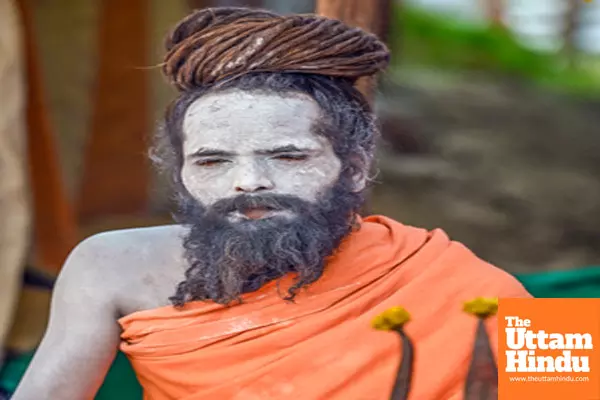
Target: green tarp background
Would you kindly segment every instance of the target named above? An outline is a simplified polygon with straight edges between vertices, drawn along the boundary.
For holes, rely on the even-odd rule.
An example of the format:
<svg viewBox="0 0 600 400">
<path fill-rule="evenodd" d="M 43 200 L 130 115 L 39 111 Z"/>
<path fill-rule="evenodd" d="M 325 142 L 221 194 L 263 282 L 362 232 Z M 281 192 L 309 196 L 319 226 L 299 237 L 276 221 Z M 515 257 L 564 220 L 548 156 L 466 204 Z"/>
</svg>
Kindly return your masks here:
<svg viewBox="0 0 600 400">
<path fill-rule="evenodd" d="M 565 271 L 557 271 L 542 273 L 517 275 L 518 278 L 534 297 L 541 298 L 593 298 L 600 297 L 600 266 L 594 266 Z M 142 400 L 142 391 L 126 357 L 121 353 L 119 353 L 112 366 L 101 389 L 94 400 Z M 0 386 L 10 392 L 14 391 L 31 358 L 32 354 L 27 354 L 12 360 L 6 364 L 0 374 Z"/>
</svg>

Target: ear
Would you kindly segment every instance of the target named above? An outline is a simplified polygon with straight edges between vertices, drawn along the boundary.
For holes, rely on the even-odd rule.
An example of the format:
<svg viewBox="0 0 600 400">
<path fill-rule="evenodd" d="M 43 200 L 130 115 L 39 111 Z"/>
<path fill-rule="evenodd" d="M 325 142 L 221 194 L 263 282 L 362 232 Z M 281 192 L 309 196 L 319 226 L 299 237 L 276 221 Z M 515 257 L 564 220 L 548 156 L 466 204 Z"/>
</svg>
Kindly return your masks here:
<svg viewBox="0 0 600 400">
<path fill-rule="evenodd" d="M 353 188 L 353 192 L 357 193 L 362 191 L 366 188 L 368 179 L 369 170 L 361 163 L 356 163 L 357 167 L 354 170 L 352 176 Z"/>
</svg>

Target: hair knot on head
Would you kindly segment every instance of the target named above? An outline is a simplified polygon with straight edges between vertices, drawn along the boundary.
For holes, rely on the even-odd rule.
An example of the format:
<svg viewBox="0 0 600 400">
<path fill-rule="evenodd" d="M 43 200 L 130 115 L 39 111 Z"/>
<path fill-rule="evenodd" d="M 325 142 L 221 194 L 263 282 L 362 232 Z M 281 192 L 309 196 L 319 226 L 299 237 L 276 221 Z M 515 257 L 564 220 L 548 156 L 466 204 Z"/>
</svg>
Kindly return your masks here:
<svg viewBox="0 0 600 400">
<path fill-rule="evenodd" d="M 374 75 L 385 68 L 389 61 L 389 52 L 386 46 L 374 35 L 357 28 L 350 27 L 337 20 L 311 15 L 299 15 L 283 16 L 267 11 L 242 8 L 210 8 L 194 12 L 177 25 L 167 40 L 163 71 L 168 80 L 180 91 L 194 90 L 251 72 L 286 72 L 318 74 L 355 81 L 361 77 Z"/>
</svg>

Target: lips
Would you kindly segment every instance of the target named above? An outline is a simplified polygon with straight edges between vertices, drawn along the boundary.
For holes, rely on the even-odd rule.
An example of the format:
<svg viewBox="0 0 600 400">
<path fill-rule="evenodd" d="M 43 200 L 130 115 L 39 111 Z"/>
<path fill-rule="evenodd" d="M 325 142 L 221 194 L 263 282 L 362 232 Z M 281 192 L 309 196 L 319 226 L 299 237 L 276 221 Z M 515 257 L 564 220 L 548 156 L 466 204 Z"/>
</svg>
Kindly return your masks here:
<svg viewBox="0 0 600 400">
<path fill-rule="evenodd" d="M 262 218 L 270 212 L 272 210 L 265 208 L 252 208 L 244 211 L 243 213 L 247 218 L 252 219 L 258 219 Z"/>
</svg>

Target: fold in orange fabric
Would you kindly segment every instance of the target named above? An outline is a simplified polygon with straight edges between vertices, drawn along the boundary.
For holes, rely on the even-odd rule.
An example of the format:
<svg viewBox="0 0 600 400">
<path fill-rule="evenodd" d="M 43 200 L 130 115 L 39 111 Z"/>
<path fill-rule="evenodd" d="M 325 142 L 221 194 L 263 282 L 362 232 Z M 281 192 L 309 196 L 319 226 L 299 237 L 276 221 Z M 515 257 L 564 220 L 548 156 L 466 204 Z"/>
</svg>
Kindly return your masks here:
<svg viewBox="0 0 600 400">
<path fill-rule="evenodd" d="M 192 302 L 179 311 L 171 306 L 133 313 L 118 320 L 123 328 L 121 349 L 129 358 L 144 389 L 146 400 L 182 399 L 186 400 L 227 399 L 262 400 L 275 399 L 380 400 L 389 398 L 401 356 L 400 343 L 396 334 L 374 330 L 370 325 L 373 317 L 392 306 L 404 306 L 411 314 L 412 321 L 405 328 L 415 345 L 415 362 L 411 398 L 417 400 L 441 400 L 461 398 L 470 360 L 478 320 L 462 312 L 463 303 L 475 297 L 530 297 L 521 284 L 512 276 L 480 259 L 460 243 L 451 241 L 442 230 L 429 231 L 407 226 L 382 216 L 371 216 L 362 220 L 360 228 L 351 234 L 328 261 L 326 270 L 320 280 L 298 294 L 294 303 L 282 300 L 275 282 L 243 297 L 244 304 L 227 307 L 207 302 Z M 491 317 L 487 326 L 494 351 L 497 345 L 497 322 Z M 285 290 L 292 277 L 286 277 L 279 290 Z"/>
</svg>

